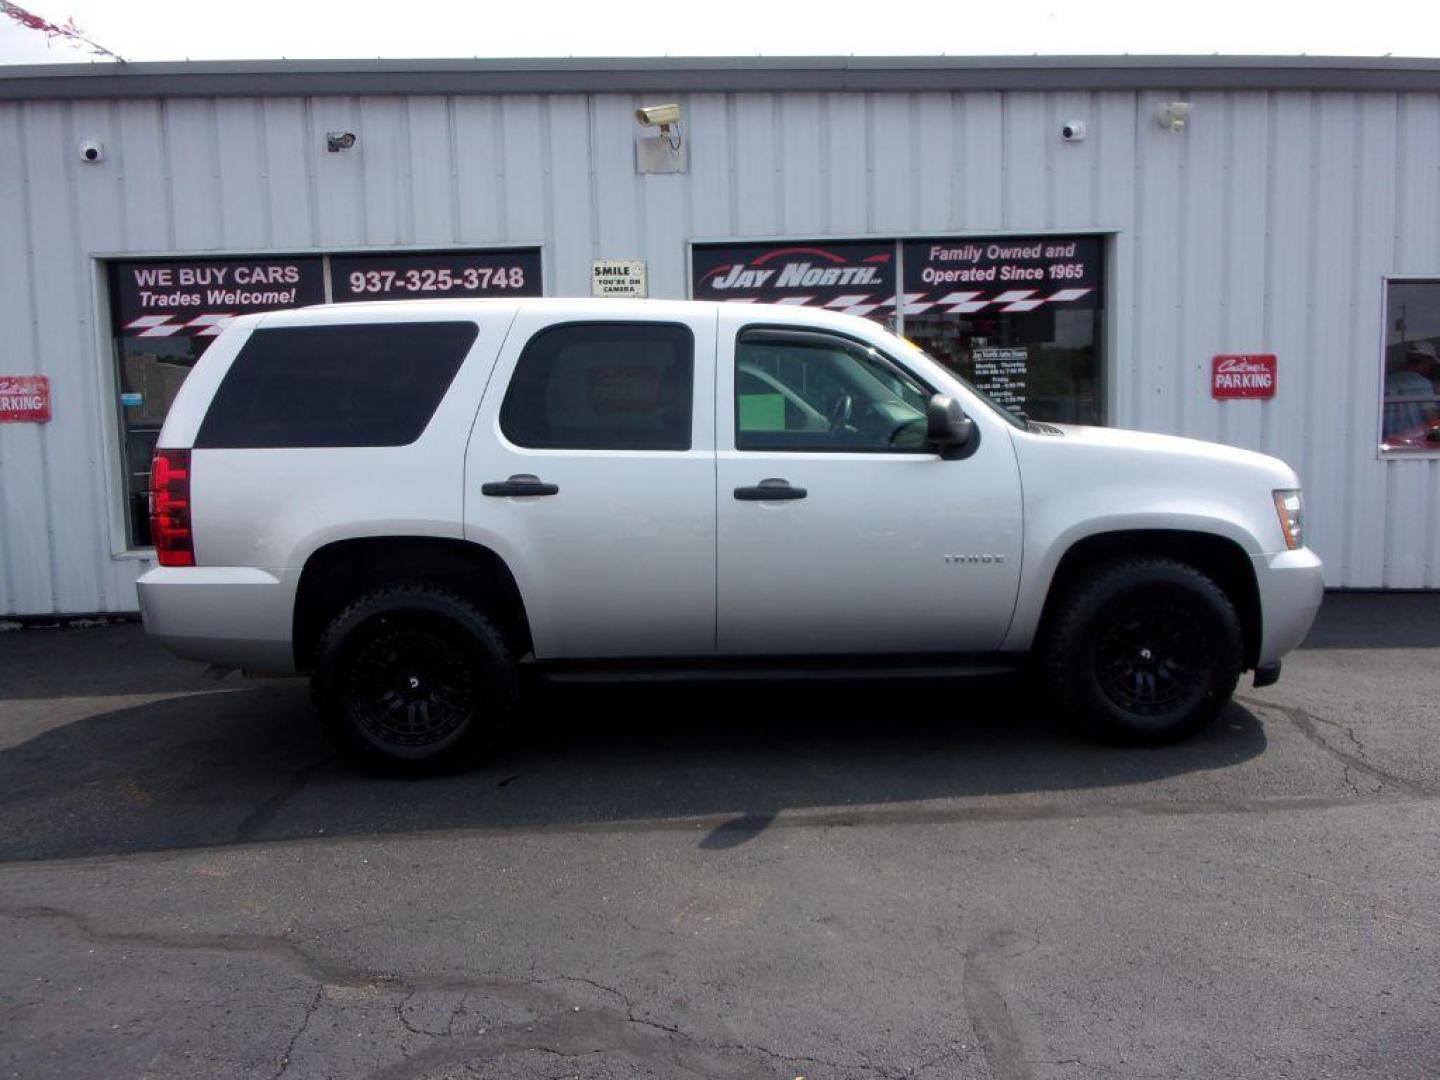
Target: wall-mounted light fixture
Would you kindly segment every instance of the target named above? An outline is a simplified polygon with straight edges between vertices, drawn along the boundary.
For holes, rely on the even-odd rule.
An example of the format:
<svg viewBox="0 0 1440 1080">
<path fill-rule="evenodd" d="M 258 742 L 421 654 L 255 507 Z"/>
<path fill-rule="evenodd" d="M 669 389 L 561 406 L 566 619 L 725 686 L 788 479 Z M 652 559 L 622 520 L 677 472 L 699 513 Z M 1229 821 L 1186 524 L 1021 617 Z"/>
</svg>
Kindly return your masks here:
<svg viewBox="0 0 1440 1080">
<path fill-rule="evenodd" d="M 1186 128 L 1192 107 L 1189 102 L 1177 101 L 1163 104 L 1157 110 L 1157 121 L 1162 128 L 1175 133 L 1181 132 Z"/>
</svg>

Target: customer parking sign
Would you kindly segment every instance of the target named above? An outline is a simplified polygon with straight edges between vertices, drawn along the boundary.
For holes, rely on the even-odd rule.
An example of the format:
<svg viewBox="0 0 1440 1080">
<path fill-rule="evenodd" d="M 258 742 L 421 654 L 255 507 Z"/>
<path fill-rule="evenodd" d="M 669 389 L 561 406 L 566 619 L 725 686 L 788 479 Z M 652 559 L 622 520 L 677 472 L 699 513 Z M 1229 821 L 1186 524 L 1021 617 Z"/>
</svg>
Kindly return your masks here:
<svg viewBox="0 0 1440 1080">
<path fill-rule="evenodd" d="M 51 420 L 49 381 L 46 376 L 0 376 L 0 423 L 29 422 L 45 423 Z"/>
</svg>

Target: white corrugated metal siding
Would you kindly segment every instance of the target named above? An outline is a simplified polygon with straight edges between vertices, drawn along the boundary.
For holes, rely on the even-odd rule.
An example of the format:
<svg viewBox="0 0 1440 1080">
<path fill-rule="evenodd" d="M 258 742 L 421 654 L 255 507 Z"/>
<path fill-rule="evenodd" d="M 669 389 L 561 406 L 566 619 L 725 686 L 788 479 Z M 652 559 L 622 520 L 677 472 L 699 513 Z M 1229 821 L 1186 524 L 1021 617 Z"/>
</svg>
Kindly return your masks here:
<svg viewBox="0 0 1440 1080">
<path fill-rule="evenodd" d="M 880 236 L 1083 229 L 1113 230 L 1108 307 L 1113 423 L 1215 439 L 1280 455 L 1299 469 L 1310 497 L 1310 536 L 1336 586 L 1440 587 L 1440 461 L 1380 461 L 1376 450 L 1383 274 L 1440 274 L 1440 94 L 1326 92 L 1185 92 L 737 93 L 682 96 L 691 171 L 681 175 L 636 175 L 632 108 L 644 98 L 669 98 L 662 85 L 652 94 L 177 99 L 0 102 L 0 373 L 51 376 L 55 419 L 48 425 L 0 424 L 0 612 L 23 613 L 132 610 L 142 559 L 113 557 L 119 508 L 104 327 L 98 327 L 93 254 L 334 250 L 374 246 L 543 242 L 547 295 L 586 295 L 592 258 L 645 257 L 653 296 L 684 296 L 690 238 Z M 1280 356 L 1280 393 L 1270 402 L 1212 402 L 1208 358 L 1223 351 L 1273 351 Z M 1162 100 L 1193 101 L 1190 129 L 1178 135 L 1162 131 L 1152 114 Z M 325 154 L 324 133 L 339 128 L 360 134 L 357 152 Z M 82 166 L 75 149 L 85 137 L 105 142 L 104 164 Z M 1057 136 L 1070 117 L 1087 120 L 1088 139 L 1071 145 Z"/>
</svg>

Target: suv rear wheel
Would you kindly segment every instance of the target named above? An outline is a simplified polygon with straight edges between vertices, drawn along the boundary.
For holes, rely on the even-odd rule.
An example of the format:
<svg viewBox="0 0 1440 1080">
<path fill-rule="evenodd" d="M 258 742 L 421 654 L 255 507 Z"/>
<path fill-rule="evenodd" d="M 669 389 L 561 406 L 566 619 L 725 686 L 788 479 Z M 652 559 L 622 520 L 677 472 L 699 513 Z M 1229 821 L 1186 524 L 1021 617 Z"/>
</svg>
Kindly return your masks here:
<svg viewBox="0 0 1440 1080">
<path fill-rule="evenodd" d="M 1234 605 L 1214 581 L 1188 564 L 1162 557 L 1132 557 L 1098 566 L 1068 592 L 1051 624 L 1043 655 L 1046 683 L 1053 698 L 1065 714 L 1104 740 L 1134 745 L 1158 745 L 1177 741 L 1207 726 L 1233 695 L 1242 663 L 1242 631 Z"/>
<path fill-rule="evenodd" d="M 369 761 L 410 771 L 439 771 L 471 764 L 497 743 L 507 727 L 515 703 L 516 673 L 513 656 L 497 626 L 467 599 L 445 590 L 421 584 L 398 584 L 377 589 L 358 598 L 332 620 L 319 641 L 312 689 L 321 716 L 342 741 Z"/>
</svg>

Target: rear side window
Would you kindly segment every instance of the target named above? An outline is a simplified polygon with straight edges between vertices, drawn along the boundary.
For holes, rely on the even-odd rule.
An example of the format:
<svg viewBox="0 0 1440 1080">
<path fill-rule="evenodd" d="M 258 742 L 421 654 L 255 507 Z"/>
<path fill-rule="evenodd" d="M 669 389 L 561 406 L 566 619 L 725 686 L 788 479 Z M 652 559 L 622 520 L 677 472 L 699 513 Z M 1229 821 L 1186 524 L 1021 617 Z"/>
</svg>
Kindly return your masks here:
<svg viewBox="0 0 1440 1080">
<path fill-rule="evenodd" d="M 527 343 L 517 363 L 500 414 L 501 431 L 514 444 L 532 448 L 668 450 L 690 449 L 693 370 L 693 334 L 683 325 L 655 323 L 569 323 L 541 330 Z"/>
<path fill-rule="evenodd" d="M 412 443 L 421 435 L 479 333 L 472 322 L 406 323 L 269 328 L 255 331 L 233 361 L 210 406 L 195 441 L 196 448 L 248 448 L 396 446 Z"/>
</svg>

